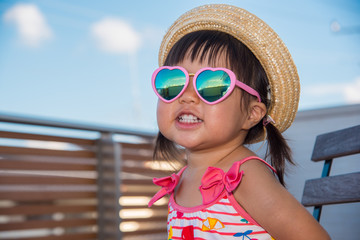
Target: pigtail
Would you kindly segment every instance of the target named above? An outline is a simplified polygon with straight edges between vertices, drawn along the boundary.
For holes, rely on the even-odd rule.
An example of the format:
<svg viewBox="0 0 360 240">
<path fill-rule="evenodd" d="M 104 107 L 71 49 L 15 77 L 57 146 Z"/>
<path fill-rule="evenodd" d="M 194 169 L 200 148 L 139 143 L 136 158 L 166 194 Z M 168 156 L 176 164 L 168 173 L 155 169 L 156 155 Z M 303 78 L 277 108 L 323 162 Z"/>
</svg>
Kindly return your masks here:
<svg viewBox="0 0 360 240">
<path fill-rule="evenodd" d="M 288 162 L 295 165 L 294 160 L 293 162 L 291 150 L 286 141 L 280 132 L 275 126 L 271 124 L 267 124 L 265 127 L 267 134 L 267 145 L 266 158 L 270 158 L 271 164 L 275 169 L 277 173 L 278 178 L 281 184 L 285 186 L 284 178 L 285 168 L 285 163 Z"/>
<path fill-rule="evenodd" d="M 285 187 L 285 183 L 284 179 L 286 162 L 295 165 L 294 161 L 293 161 L 291 149 L 288 145 L 286 140 L 281 133 L 273 124 L 269 123 L 264 125 L 262 120 L 256 125 L 250 129 L 245 139 L 244 144 L 251 144 L 255 142 L 267 140 L 267 147 L 265 155 L 265 160 L 268 160 L 271 165 L 275 168 L 278 179 L 281 184 Z M 263 138 L 266 134 L 266 139 Z"/>
<path fill-rule="evenodd" d="M 171 161 L 171 160 L 178 159 L 181 154 L 178 147 L 171 141 L 169 140 L 159 132 L 157 137 L 156 140 L 153 155 L 153 159 L 155 160 L 159 160 L 159 159 Z"/>
</svg>

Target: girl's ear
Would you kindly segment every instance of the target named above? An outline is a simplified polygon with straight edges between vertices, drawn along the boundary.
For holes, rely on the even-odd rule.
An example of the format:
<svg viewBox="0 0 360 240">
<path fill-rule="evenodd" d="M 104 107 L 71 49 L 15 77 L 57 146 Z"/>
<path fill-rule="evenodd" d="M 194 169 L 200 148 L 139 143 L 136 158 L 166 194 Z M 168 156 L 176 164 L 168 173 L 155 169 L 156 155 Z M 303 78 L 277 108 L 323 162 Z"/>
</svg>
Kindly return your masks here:
<svg viewBox="0 0 360 240">
<path fill-rule="evenodd" d="M 248 118 L 244 126 L 244 128 L 249 130 L 251 128 L 260 122 L 266 114 L 267 110 L 265 104 L 261 102 L 253 101 L 250 104 Z"/>
</svg>

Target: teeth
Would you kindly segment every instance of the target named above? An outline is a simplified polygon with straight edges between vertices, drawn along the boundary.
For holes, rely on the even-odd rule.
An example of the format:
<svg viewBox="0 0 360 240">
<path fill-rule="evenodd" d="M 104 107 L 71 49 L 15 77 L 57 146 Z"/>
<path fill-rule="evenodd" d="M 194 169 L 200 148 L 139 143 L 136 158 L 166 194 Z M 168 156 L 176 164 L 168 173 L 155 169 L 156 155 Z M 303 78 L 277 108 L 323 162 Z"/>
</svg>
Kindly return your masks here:
<svg viewBox="0 0 360 240">
<path fill-rule="evenodd" d="M 193 115 L 188 114 L 184 114 L 184 115 L 179 116 L 179 122 L 184 123 L 197 123 L 202 122 L 202 120 Z"/>
</svg>

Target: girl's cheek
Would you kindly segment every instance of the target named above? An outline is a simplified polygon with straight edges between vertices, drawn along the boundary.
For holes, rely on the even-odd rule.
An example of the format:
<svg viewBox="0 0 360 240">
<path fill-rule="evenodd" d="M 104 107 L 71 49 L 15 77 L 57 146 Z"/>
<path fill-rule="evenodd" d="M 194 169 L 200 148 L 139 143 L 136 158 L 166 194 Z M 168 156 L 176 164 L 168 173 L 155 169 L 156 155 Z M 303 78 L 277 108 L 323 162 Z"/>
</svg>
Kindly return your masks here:
<svg viewBox="0 0 360 240">
<path fill-rule="evenodd" d="M 160 130 L 164 128 L 165 127 L 167 122 L 169 122 L 169 118 L 170 110 L 166 105 L 168 105 L 164 103 L 160 101 L 159 100 L 157 107 L 157 120 L 158 126 Z"/>
</svg>

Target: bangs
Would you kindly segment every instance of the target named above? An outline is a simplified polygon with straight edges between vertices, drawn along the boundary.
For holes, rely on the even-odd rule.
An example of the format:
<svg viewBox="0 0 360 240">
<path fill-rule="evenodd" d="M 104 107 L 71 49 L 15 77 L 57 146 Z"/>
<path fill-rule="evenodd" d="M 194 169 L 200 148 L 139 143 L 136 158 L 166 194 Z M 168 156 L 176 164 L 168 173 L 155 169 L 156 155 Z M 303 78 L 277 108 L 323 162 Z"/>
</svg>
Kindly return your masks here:
<svg viewBox="0 0 360 240">
<path fill-rule="evenodd" d="M 202 64 L 207 56 L 208 60 L 207 64 L 210 66 L 216 65 L 219 55 L 224 54 L 225 56 L 227 66 L 232 67 L 229 65 L 232 61 L 229 53 L 231 52 L 229 46 L 233 37 L 225 33 L 217 31 L 208 31 L 204 30 L 190 33 L 186 35 L 177 42 L 170 51 L 165 61 L 164 65 L 171 66 L 183 61 L 186 56 L 190 56 L 191 62 L 198 58 Z"/>
</svg>

